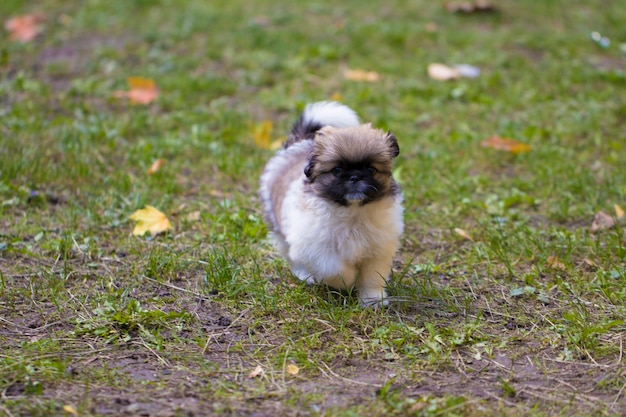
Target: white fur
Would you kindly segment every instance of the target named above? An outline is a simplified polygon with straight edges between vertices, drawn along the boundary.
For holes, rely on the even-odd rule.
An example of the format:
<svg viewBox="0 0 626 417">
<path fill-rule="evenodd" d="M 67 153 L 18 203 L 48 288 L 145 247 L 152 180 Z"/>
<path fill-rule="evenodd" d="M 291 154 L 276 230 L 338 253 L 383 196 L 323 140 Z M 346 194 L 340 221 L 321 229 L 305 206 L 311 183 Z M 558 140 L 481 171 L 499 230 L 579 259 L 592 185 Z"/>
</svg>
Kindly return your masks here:
<svg viewBox="0 0 626 417">
<path fill-rule="evenodd" d="M 394 199 L 385 199 L 362 206 L 355 205 L 343 207 L 303 192 L 303 182 L 294 182 L 284 199 L 281 234 L 274 234 L 276 246 L 283 256 L 289 260 L 294 274 L 300 279 L 309 283 L 323 283 L 338 288 L 350 288 L 355 286 L 359 292 L 359 297 L 364 305 L 379 302 L 387 295 L 384 288 L 403 229 L 401 195 Z"/>
<path fill-rule="evenodd" d="M 359 126 L 360 122 L 358 116 L 352 109 L 338 102 L 326 101 L 322 101 L 307 105 L 303 113 L 303 118 L 305 123 L 310 122 L 316 122 L 321 124 L 324 126 L 328 125 L 339 128 L 355 126 Z"/>
<path fill-rule="evenodd" d="M 303 172 L 314 146 L 313 140 L 302 140 L 278 152 L 268 163 L 261 177 L 260 192 L 264 212 L 272 230 L 270 234 L 279 253 L 289 261 L 292 271 L 299 279 L 311 284 L 320 283 L 342 289 L 356 288 L 362 305 L 388 305 L 385 287 L 403 230 L 403 218 L 402 197 L 400 193 L 361 206 L 358 202 L 348 206 L 342 206 L 319 197 L 306 188 L 306 178 Z M 303 115 L 303 121 L 338 127 L 359 126 L 359 118 L 350 108 L 335 102 L 319 102 L 307 106 Z M 294 178 L 284 191 L 280 214 L 274 209 L 271 199 L 271 191 L 285 176 L 292 173 Z"/>
</svg>

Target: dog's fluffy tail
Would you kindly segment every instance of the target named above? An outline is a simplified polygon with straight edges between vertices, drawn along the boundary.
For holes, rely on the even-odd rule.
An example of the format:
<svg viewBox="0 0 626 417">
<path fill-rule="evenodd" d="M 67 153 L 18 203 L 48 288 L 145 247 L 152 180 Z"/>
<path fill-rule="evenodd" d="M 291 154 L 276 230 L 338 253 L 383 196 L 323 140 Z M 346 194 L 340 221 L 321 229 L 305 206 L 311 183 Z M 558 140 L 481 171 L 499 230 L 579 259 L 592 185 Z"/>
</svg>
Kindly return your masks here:
<svg viewBox="0 0 626 417">
<path fill-rule="evenodd" d="M 358 126 L 360 123 L 358 116 L 352 109 L 340 103 L 331 101 L 322 101 L 307 105 L 304 111 L 300 117 L 294 124 L 288 138 L 282 147 L 286 148 L 295 143 L 307 139 L 313 139 L 317 131 L 325 126 L 331 126 L 339 128 Z"/>
</svg>

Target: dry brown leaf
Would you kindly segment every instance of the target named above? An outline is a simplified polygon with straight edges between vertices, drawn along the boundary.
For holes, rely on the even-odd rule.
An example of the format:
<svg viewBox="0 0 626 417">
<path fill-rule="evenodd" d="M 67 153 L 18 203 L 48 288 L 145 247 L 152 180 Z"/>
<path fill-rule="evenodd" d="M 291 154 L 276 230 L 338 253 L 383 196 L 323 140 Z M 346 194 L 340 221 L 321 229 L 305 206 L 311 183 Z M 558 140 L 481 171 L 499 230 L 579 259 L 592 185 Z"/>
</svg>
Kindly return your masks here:
<svg viewBox="0 0 626 417">
<path fill-rule="evenodd" d="M 438 25 L 434 22 L 430 22 L 425 25 L 425 30 L 432 33 L 437 31 L 438 29 Z"/>
<path fill-rule="evenodd" d="M 471 241 L 474 241 L 472 237 L 464 230 L 459 228 L 455 228 L 454 231 L 455 233 L 464 238 Z"/>
<path fill-rule="evenodd" d="M 148 232 L 150 232 L 152 236 L 171 230 L 172 226 L 167 217 L 162 212 L 150 205 L 146 205 L 144 209 L 140 209 L 134 212 L 129 218 L 137 222 L 134 228 L 133 235 L 141 236 Z"/>
<path fill-rule="evenodd" d="M 260 365 L 257 365 L 254 370 L 249 373 L 248 378 L 251 379 L 256 377 L 261 376 L 265 373 Z"/>
<path fill-rule="evenodd" d="M 615 204 L 614 206 L 615 214 L 616 212 L 616 217 L 619 221 L 620 220 L 623 218 L 624 218 L 625 213 L 624 211 L 619 205 Z"/>
<path fill-rule="evenodd" d="M 200 219 L 201 212 L 199 211 L 193 211 L 195 212 L 190 212 L 187 216 L 187 220 L 190 221 L 199 221 Z"/>
<path fill-rule="evenodd" d="M 601 230 L 606 230 L 614 227 L 616 223 L 614 218 L 609 215 L 605 212 L 599 211 L 594 217 L 592 224 L 590 228 L 590 232 L 593 233 L 597 232 Z"/>
<path fill-rule="evenodd" d="M 130 77 L 126 80 L 130 91 L 118 91 L 114 93 L 115 97 L 122 98 L 128 98 L 131 104 L 136 105 L 145 105 L 154 102 L 158 97 L 158 90 L 155 81 L 151 79 L 139 77 Z"/>
<path fill-rule="evenodd" d="M 460 72 L 456 69 L 443 64 L 437 63 L 430 63 L 427 68 L 428 76 L 432 79 L 440 81 L 447 81 L 452 80 L 459 79 L 461 76 Z"/>
<path fill-rule="evenodd" d="M 214 197 L 225 199 L 227 199 L 231 198 L 231 193 L 225 192 L 218 190 L 214 189 L 210 189 L 208 194 Z"/>
<path fill-rule="evenodd" d="M 554 255 L 550 255 L 547 259 L 546 264 L 548 268 L 554 269 L 565 270 L 566 266 L 560 261 L 558 257 Z"/>
<path fill-rule="evenodd" d="M 9 39 L 15 41 L 26 43 L 32 41 L 43 29 L 42 23 L 46 20 L 44 16 L 36 14 L 30 14 L 28 15 L 17 16 L 10 19 L 6 20 L 4 26 L 7 31 L 9 31 Z"/>
<path fill-rule="evenodd" d="M 288 364 L 286 367 L 286 372 L 291 375 L 296 375 L 299 373 L 299 369 L 296 365 L 292 364 Z"/>
<path fill-rule="evenodd" d="M 372 71 L 368 71 L 357 69 L 353 70 L 349 69 L 344 69 L 344 77 L 349 80 L 355 81 L 359 81 L 374 82 L 380 80 L 380 75 L 376 72 Z"/>
<path fill-rule="evenodd" d="M 600 267 L 598 265 L 595 261 L 588 259 L 590 258 L 586 258 L 582 261 L 589 266 L 594 267 L 592 268 L 596 268 Z"/>
<path fill-rule="evenodd" d="M 493 136 L 488 139 L 482 142 L 481 141 L 481 146 L 503 151 L 515 154 L 519 154 L 526 153 L 532 150 L 531 146 L 517 141 L 513 139 L 496 136 Z"/>
<path fill-rule="evenodd" d="M 151 175 L 159 171 L 166 162 L 166 159 L 160 158 L 154 161 L 151 166 L 147 171 L 147 175 Z"/>
</svg>

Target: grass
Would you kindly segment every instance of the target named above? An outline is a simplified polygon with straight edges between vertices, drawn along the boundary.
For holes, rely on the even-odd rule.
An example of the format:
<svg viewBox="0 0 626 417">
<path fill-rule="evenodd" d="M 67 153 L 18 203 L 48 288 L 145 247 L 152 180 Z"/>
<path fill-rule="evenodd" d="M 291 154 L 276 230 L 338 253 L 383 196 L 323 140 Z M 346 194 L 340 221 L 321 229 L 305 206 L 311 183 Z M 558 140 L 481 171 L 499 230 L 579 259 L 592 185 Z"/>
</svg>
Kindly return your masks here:
<svg viewBox="0 0 626 417">
<path fill-rule="evenodd" d="M 623 223 L 591 234 L 591 222 L 599 210 L 614 216 L 614 204 L 626 207 L 626 98 L 620 92 L 626 84 L 626 10 L 616 1 L 500 1 L 494 14 L 459 15 L 448 12 L 440 1 L 334 2 L 239 1 L 123 0 L 73 2 L 8 0 L 0 3 L 2 19 L 31 12 L 46 15 L 43 32 L 32 42 L 21 44 L 0 36 L 0 411 L 7 415 L 301 415 L 348 416 L 623 415 L 626 410 L 623 338 L 626 334 L 626 242 Z M 271 140 L 283 137 L 306 103 L 338 97 L 378 127 L 392 129 L 402 148 L 396 169 L 405 195 L 406 230 L 389 289 L 397 301 L 384 311 L 362 310 L 353 295 L 299 284 L 268 243 L 256 193 L 259 174 L 273 151 L 256 146 L 252 133 L 256 124 L 272 121 Z M 174 225 L 174 232 L 153 238 L 131 236 L 130 214 L 148 203 L 164 211 Z M 131 75 L 155 79 L 160 92 L 157 102 L 135 107 L 115 96 Z M 426 77 L 426 66 L 432 62 L 473 64 L 483 71 L 478 78 L 439 83 Z M 531 145 L 529 153 L 512 154 L 482 147 L 479 143 L 495 134 Z M 375 71 L 382 77 L 374 83 L 345 79 L 344 68 Z M 150 176 L 145 172 L 158 157 L 168 160 L 161 170 Z M 603 48 L 589 37 L 594 30 L 612 40 Z M 463 229 L 473 240 L 461 237 L 454 228 Z M 187 216 L 200 211 L 200 221 Z"/>
</svg>

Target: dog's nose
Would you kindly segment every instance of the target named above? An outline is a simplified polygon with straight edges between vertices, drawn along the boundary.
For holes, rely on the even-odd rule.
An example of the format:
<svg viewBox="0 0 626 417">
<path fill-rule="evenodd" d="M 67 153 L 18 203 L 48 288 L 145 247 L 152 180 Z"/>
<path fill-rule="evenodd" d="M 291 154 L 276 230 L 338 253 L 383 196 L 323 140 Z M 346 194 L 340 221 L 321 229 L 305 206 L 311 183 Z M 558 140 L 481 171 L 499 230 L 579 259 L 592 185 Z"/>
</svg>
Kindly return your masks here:
<svg viewBox="0 0 626 417">
<path fill-rule="evenodd" d="M 356 175 L 352 175 L 349 180 L 351 181 L 349 182 L 355 183 L 353 182 L 357 182 L 359 181 L 359 177 Z"/>
</svg>

